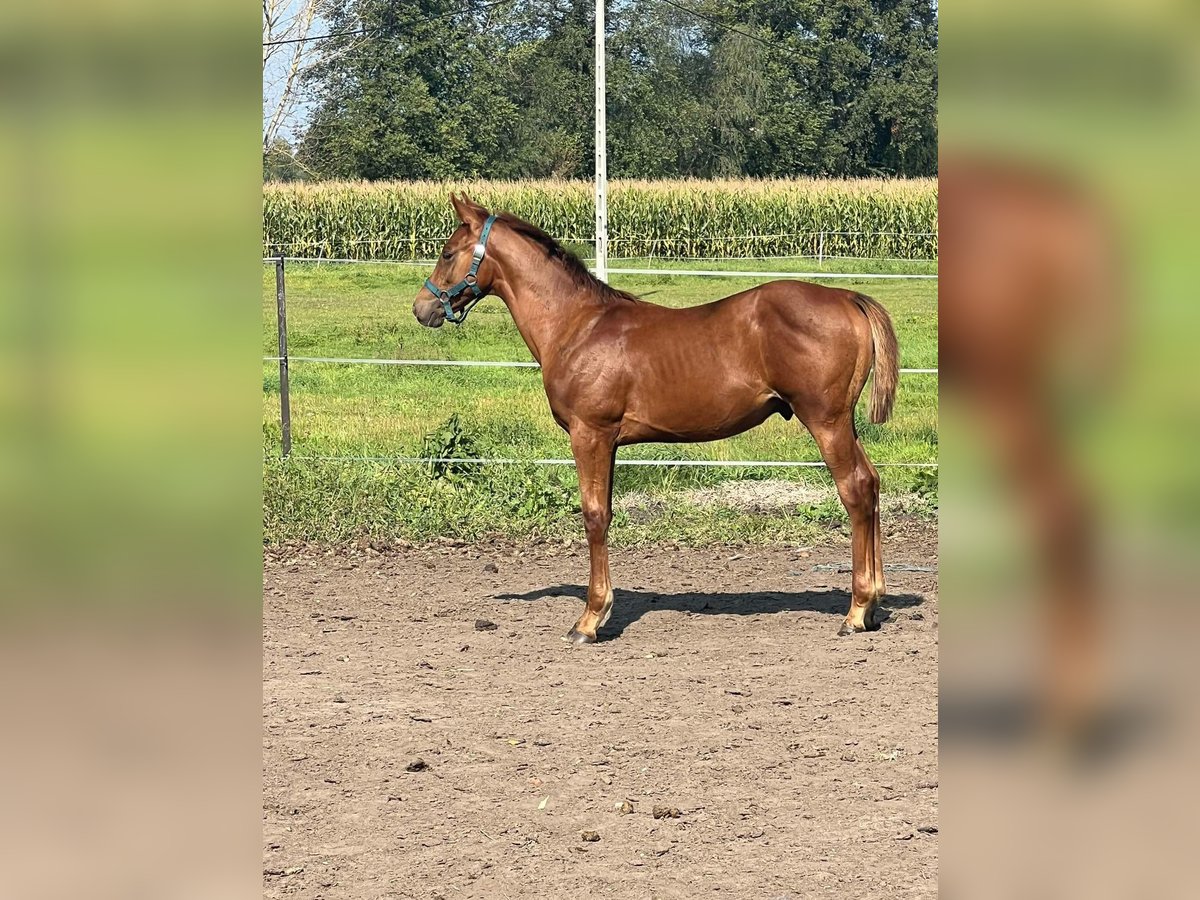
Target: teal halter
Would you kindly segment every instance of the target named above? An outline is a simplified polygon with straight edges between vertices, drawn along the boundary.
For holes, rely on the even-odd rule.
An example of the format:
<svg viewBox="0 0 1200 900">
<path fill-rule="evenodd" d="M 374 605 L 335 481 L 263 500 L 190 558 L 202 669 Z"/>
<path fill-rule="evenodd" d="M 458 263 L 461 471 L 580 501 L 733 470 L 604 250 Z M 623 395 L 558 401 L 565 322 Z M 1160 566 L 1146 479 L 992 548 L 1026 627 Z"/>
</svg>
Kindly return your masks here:
<svg viewBox="0 0 1200 900">
<path fill-rule="evenodd" d="M 461 324 L 466 318 L 471 309 L 481 300 L 485 292 L 477 283 L 477 274 L 486 252 L 486 248 L 492 226 L 496 219 L 497 215 L 490 215 L 483 225 L 479 242 L 474 247 L 470 269 L 463 279 L 453 286 L 445 289 L 438 288 L 428 277 L 425 282 L 425 288 L 441 301 L 444 311 L 446 320 L 455 324 Z M 452 302 L 469 289 L 473 293 L 458 315 L 454 313 Z"/>
</svg>

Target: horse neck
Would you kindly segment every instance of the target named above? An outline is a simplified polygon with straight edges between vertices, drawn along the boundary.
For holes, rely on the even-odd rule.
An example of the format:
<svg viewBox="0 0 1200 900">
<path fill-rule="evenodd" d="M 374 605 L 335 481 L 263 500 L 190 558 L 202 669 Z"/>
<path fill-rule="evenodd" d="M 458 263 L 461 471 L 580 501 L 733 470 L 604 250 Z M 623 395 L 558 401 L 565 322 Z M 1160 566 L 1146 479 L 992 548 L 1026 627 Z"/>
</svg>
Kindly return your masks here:
<svg viewBox="0 0 1200 900">
<path fill-rule="evenodd" d="M 574 283 L 569 274 L 554 261 L 547 259 L 541 248 L 531 246 L 521 237 L 509 232 L 495 256 L 499 274 L 493 281 L 492 292 L 504 301 L 520 333 L 534 358 L 544 366 L 584 323 L 591 320 L 599 311 L 599 306 L 592 302 L 588 292 Z"/>
</svg>

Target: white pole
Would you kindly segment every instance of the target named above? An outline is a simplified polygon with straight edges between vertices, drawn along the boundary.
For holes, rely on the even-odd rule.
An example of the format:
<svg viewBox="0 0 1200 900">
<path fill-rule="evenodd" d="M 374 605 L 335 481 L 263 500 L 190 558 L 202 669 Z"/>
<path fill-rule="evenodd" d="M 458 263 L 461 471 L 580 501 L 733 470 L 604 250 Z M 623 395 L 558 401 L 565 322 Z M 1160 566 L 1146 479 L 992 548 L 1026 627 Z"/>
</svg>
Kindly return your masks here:
<svg viewBox="0 0 1200 900">
<path fill-rule="evenodd" d="M 596 0 L 595 13 L 595 234 L 595 276 L 603 281 L 607 281 L 608 270 L 607 263 L 608 238 L 607 225 L 607 168 L 606 145 L 605 6 L 605 0 Z"/>
</svg>

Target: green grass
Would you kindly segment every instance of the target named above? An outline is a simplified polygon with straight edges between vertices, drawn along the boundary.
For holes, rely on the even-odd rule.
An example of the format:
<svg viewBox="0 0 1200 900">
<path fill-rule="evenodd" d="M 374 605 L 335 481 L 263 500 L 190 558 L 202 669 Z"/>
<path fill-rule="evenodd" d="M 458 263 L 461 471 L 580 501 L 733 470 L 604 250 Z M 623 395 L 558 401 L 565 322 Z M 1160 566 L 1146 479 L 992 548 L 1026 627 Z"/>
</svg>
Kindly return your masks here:
<svg viewBox="0 0 1200 900">
<path fill-rule="evenodd" d="M 305 460 L 314 456 L 394 457 L 427 455 L 425 439 L 456 413 L 471 450 L 477 455 L 522 458 L 569 458 L 569 441 L 550 416 L 537 369 L 486 369 L 455 367 L 361 366 L 292 362 L 293 458 L 279 461 L 278 364 L 263 363 L 266 540 L 428 539 L 437 536 L 474 538 L 485 534 L 575 536 L 581 534 L 573 470 L 568 467 L 479 467 L 435 479 L 424 467 L 383 462 Z M 292 356 L 417 359 L 530 360 L 530 356 L 501 301 L 485 299 L 462 327 L 422 328 L 411 316 L 411 303 L 428 270 L 423 265 L 287 263 L 289 349 Z M 687 491 L 731 479 L 783 479 L 830 486 L 825 470 L 619 467 L 617 493 L 637 492 L 656 498 L 656 518 L 617 516 L 613 537 L 618 542 L 672 538 L 701 543 L 716 540 L 805 540 L 830 517 L 820 510 L 798 509 L 760 515 L 734 508 L 698 507 Z M 933 375 L 904 375 L 892 421 L 879 427 L 859 420 L 864 443 L 875 462 L 930 462 L 937 459 L 937 380 Z M 801 426 L 776 417 L 744 435 L 709 444 L 643 445 L 621 449 L 620 458 L 820 460 L 815 445 Z M 900 337 L 903 367 L 937 367 L 936 280 L 836 281 L 874 296 L 891 311 Z M 761 279 L 612 275 L 611 282 L 660 304 L 682 306 L 705 302 L 759 283 Z M 263 352 L 276 355 L 274 266 L 263 265 Z M 884 491 L 896 493 L 929 492 L 920 469 L 883 469 Z M 934 271 L 929 264 L 827 261 L 823 271 Z M 779 271 L 815 271 L 813 260 L 739 260 L 719 267 Z M 661 261 L 637 261 L 621 267 L 668 267 Z"/>
</svg>

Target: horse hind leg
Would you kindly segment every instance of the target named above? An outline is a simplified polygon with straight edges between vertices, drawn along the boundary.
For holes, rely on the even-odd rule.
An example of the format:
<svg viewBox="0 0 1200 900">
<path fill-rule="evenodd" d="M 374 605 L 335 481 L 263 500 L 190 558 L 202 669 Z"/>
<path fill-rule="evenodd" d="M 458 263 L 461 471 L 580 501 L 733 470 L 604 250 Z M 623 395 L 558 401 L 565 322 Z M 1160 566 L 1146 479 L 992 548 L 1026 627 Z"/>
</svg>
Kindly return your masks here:
<svg viewBox="0 0 1200 900">
<path fill-rule="evenodd" d="M 838 632 L 843 635 L 875 629 L 874 610 L 884 588 L 878 521 L 879 493 L 878 474 L 858 442 L 851 417 L 846 416 L 830 424 L 809 427 L 837 487 L 839 497 L 850 518 L 852 534 L 852 598 L 849 611 Z"/>
<path fill-rule="evenodd" d="M 869 471 L 871 478 L 871 499 L 873 508 L 872 523 L 872 542 L 874 562 L 873 570 L 877 600 L 886 593 L 886 587 L 882 554 L 882 534 L 880 520 L 880 479 L 877 470 L 868 457 L 860 441 L 856 440 L 860 466 L 865 466 Z"/>
</svg>

